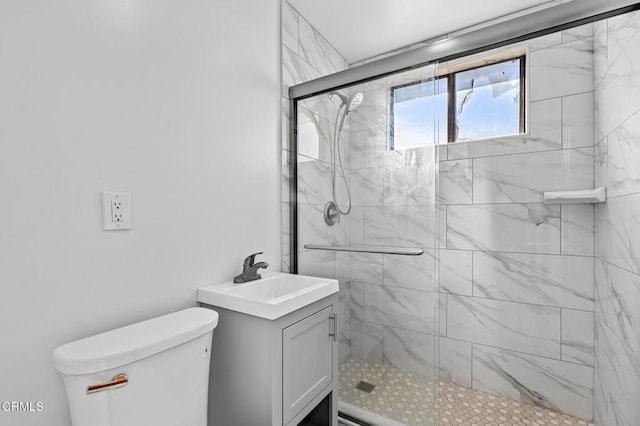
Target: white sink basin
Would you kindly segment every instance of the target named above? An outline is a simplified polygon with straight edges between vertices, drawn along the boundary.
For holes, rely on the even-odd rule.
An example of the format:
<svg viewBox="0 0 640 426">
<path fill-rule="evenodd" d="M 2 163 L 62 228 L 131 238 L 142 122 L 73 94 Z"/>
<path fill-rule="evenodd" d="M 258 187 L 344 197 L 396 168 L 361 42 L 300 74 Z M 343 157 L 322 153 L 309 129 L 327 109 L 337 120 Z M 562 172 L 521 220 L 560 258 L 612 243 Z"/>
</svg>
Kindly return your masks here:
<svg viewBox="0 0 640 426">
<path fill-rule="evenodd" d="M 198 302 L 272 320 L 278 318 L 328 296 L 337 293 L 339 289 L 338 280 L 274 272 L 262 273 L 263 279 L 239 284 L 228 282 L 198 289 Z"/>
</svg>

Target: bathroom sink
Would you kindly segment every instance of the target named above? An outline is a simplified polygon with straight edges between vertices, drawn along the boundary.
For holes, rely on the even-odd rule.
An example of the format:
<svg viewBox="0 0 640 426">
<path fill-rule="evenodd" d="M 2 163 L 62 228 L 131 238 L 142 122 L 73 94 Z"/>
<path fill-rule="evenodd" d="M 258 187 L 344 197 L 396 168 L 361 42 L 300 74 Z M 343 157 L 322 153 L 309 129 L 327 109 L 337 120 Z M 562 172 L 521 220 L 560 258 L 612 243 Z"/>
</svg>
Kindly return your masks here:
<svg viewBox="0 0 640 426">
<path fill-rule="evenodd" d="M 198 302 L 259 317 L 273 320 L 338 292 L 339 288 L 338 280 L 274 272 L 263 273 L 263 278 L 258 280 L 239 284 L 227 282 L 198 289 Z"/>
</svg>

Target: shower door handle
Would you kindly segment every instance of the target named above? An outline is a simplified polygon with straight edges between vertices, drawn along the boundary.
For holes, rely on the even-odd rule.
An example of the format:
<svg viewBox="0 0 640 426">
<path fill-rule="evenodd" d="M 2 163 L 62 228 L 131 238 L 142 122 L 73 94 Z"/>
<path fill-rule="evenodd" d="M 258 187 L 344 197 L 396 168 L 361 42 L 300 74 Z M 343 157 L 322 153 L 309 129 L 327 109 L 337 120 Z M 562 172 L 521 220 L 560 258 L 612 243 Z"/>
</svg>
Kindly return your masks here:
<svg viewBox="0 0 640 426">
<path fill-rule="evenodd" d="M 112 381 L 105 383 L 95 385 L 87 386 L 86 390 L 86 394 L 90 394 L 110 389 L 119 388 L 124 386 L 128 384 L 128 379 L 127 375 L 123 374 L 118 374 L 120 375 L 115 376 Z"/>
<path fill-rule="evenodd" d="M 338 313 L 334 313 L 329 317 L 332 321 L 332 331 L 329 332 L 329 337 L 333 337 L 333 341 L 336 342 L 337 341 L 338 321 Z"/>
</svg>

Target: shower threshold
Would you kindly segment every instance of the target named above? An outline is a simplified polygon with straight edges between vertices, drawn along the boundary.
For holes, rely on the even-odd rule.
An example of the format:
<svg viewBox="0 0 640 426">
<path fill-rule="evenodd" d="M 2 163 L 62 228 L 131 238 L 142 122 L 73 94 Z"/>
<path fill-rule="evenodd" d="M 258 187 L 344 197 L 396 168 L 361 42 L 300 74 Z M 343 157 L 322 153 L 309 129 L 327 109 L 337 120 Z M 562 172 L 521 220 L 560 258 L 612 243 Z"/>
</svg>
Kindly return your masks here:
<svg viewBox="0 0 640 426">
<path fill-rule="evenodd" d="M 505 425 L 509 426 L 534 425 L 593 426 L 592 423 L 547 409 L 515 401 L 499 396 L 471 389 L 443 381 L 435 381 L 419 374 L 405 371 L 383 363 L 363 360 L 356 357 L 348 357 L 339 365 L 339 410 L 347 419 L 343 424 L 351 426 L 361 424 L 373 426 L 436 426 L 463 425 L 492 426 Z M 355 388 L 362 381 L 373 384 L 375 388 L 369 393 Z"/>
</svg>

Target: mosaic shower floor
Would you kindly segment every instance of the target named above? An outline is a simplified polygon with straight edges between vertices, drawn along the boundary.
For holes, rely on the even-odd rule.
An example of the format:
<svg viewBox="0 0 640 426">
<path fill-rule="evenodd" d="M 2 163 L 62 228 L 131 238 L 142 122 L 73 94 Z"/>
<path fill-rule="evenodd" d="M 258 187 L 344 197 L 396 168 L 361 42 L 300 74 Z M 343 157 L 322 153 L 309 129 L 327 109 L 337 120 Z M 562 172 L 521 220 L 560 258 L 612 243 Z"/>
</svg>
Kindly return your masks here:
<svg viewBox="0 0 640 426">
<path fill-rule="evenodd" d="M 441 411 L 438 426 L 460 425 L 465 426 L 518 426 L 525 425 L 594 426 L 590 423 L 546 409 L 513 401 L 509 399 L 444 382 L 435 382 L 418 374 L 407 372 L 385 364 L 349 357 L 343 361 L 339 367 L 339 397 L 340 401 L 381 416 L 410 426 L 437 425 L 431 415 L 437 408 Z M 376 385 L 371 392 L 367 392 L 367 384 Z"/>
</svg>

